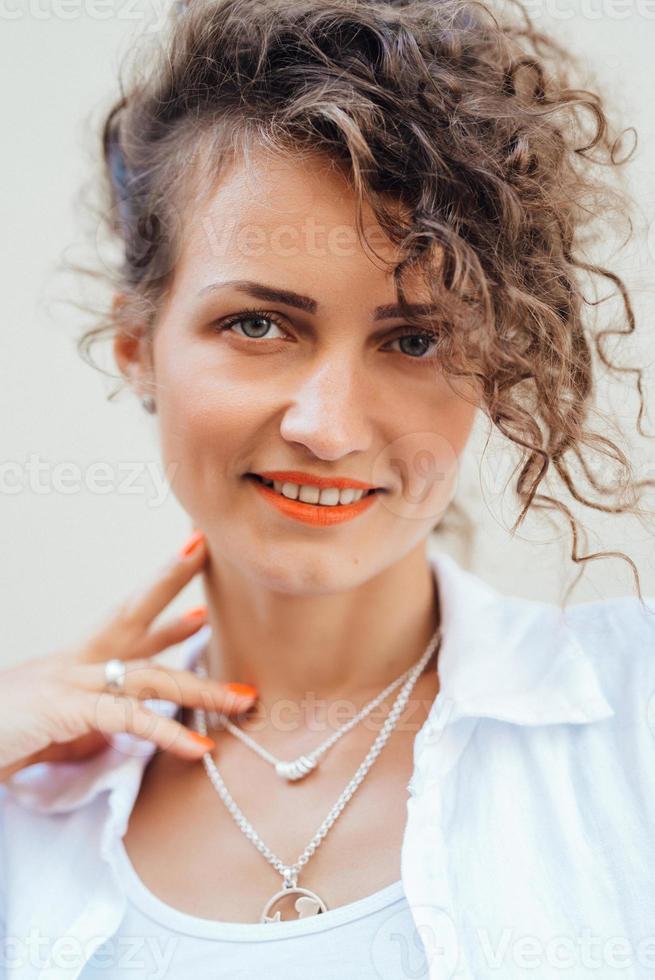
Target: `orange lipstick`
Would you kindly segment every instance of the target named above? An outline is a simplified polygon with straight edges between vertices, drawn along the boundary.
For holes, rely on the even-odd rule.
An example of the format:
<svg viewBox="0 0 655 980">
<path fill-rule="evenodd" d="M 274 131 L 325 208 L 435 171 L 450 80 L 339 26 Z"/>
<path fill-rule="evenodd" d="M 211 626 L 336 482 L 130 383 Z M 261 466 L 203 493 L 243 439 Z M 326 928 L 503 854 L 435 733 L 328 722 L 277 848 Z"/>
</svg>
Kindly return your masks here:
<svg viewBox="0 0 655 980">
<path fill-rule="evenodd" d="M 294 519 L 310 525 L 329 527 L 353 519 L 371 507 L 376 501 L 378 494 L 372 493 L 364 496 L 358 501 L 348 504 L 340 504 L 333 506 L 314 504 L 288 498 L 256 479 L 251 477 L 250 481 L 257 491 L 283 514 Z"/>
</svg>

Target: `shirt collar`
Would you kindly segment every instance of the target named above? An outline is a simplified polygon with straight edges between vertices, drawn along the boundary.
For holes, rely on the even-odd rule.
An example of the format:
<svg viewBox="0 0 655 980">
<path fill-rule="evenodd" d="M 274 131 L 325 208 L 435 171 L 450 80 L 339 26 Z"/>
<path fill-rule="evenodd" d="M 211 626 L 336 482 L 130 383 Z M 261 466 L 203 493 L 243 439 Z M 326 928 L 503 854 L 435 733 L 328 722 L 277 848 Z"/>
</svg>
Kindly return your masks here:
<svg viewBox="0 0 655 980">
<path fill-rule="evenodd" d="M 567 611 L 555 604 L 502 594 L 479 577 L 464 569 L 449 555 L 440 552 L 429 559 L 436 574 L 441 602 L 442 638 L 438 661 L 440 688 L 434 707 L 436 714 L 447 714 L 449 724 L 462 717 L 488 717 L 523 725 L 591 722 L 612 716 L 614 712 L 603 693 L 592 657 L 582 645 L 567 618 Z"/>
<path fill-rule="evenodd" d="M 442 638 L 438 659 L 440 688 L 425 725 L 440 728 L 463 717 L 487 717 L 522 725 L 585 723 L 610 717 L 614 713 L 601 688 L 592 659 L 579 642 L 562 609 L 554 604 L 503 595 L 443 552 L 428 557 L 436 577 L 441 610 Z M 102 849 L 108 846 L 113 832 L 123 836 L 146 764 L 155 750 L 155 743 L 124 733 L 112 736 L 110 746 L 89 760 L 66 763 L 43 763 L 30 766 L 6 780 L 5 787 L 25 805 L 44 813 L 65 812 L 84 805 L 104 790 L 111 791 L 110 818 Z M 192 667 L 211 632 L 208 624 L 178 647 L 164 651 L 153 659 L 181 670 Z M 172 702 L 151 700 L 147 707 L 171 718 L 180 707 Z"/>
</svg>

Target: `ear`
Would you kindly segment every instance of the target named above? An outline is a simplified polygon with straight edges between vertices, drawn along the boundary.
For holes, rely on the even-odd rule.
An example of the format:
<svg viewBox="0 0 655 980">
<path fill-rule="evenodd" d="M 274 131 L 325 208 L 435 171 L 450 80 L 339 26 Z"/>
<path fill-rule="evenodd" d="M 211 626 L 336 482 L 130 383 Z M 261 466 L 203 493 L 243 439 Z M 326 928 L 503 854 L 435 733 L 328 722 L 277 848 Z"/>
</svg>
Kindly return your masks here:
<svg viewBox="0 0 655 980">
<path fill-rule="evenodd" d="M 152 388 L 152 361 L 145 323 L 130 315 L 128 298 L 125 293 L 116 293 L 112 303 L 112 315 L 116 324 L 113 346 L 114 358 L 119 369 L 137 396 L 141 397 L 150 393 Z"/>
</svg>

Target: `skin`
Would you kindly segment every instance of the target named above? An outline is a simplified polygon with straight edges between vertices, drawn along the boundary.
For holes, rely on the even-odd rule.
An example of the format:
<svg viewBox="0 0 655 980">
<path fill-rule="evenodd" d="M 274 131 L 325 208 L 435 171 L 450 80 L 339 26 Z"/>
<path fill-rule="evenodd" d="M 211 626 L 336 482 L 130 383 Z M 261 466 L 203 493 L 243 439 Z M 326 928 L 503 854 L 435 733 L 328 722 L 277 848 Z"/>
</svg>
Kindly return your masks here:
<svg viewBox="0 0 655 980">
<path fill-rule="evenodd" d="M 367 254 L 355 237 L 355 196 L 341 175 L 320 159 L 299 163 L 263 152 L 254 156 L 252 171 L 233 166 L 190 217 L 173 282 L 149 343 L 136 344 L 123 332 L 115 337 L 116 362 L 138 392 L 155 392 L 162 458 L 178 500 L 207 538 L 210 556 L 204 578 L 209 618 L 216 639 L 208 655 L 212 677 L 253 683 L 260 693 L 259 706 L 313 692 L 319 697 L 367 697 L 416 661 L 436 626 L 438 613 L 425 549 L 428 534 L 444 512 L 456 488 L 459 459 L 469 437 L 477 409 L 473 393 L 443 377 L 429 350 L 398 340 L 399 317 L 371 322 L 372 308 L 397 301 L 389 267 Z M 321 529 L 285 518 L 259 496 L 242 474 L 271 469 L 300 469 L 321 475 L 344 474 L 387 489 L 372 508 L 352 521 Z M 319 309 L 313 314 L 223 288 L 196 297 L 209 283 L 232 279 L 254 280 L 314 297 Z M 255 332 L 250 322 L 218 333 L 215 323 L 251 306 L 275 313 L 278 320 Z M 367 207 L 364 224 L 375 231 L 374 248 L 389 262 L 395 254 Z M 223 227 L 226 216 L 237 216 L 232 246 L 215 255 L 216 230 Z M 247 229 L 256 229 L 265 245 L 257 249 L 243 245 Z M 311 242 L 308 229 L 312 223 L 326 232 Z"/>
<path fill-rule="evenodd" d="M 474 393 L 443 378 L 429 348 L 399 340 L 400 317 L 372 322 L 372 308 L 397 302 L 390 266 L 395 254 L 367 207 L 364 221 L 380 259 L 365 251 L 355 233 L 355 196 L 343 177 L 322 159 L 299 160 L 254 153 L 250 172 L 235 164 L 192 211 L 185 210 L 184 237 L 172 284 L 148 342 L 118 332 L 114 346 L 117 363 L 138 395 L 154 392 L 163 464 L 179 502 L 206 538 L 208 553 L 203 579 L 212 637 L 206 654 L 210 677 L 254 684 L 260 697 L 240 725 L 273 754 L 289 760 L 317 745 L 420 657 L 440 621 L 439 598 L 426 553 L 427 539 L 456 490 L 458 467 L 478 410 Z M 280 887 L 280 878 L 243 835 L 217 800 L 202 766 L 188 766 L 161 752 L 148 764 L 124 842 L 139 875 L 162 900 L 192 914 L 233 921 L 257 921 L 265 899 Z M 385 749 L 348 807 L 300 877 L 334 908 L 397 880 L 414 739 L 438 691 L 437 671 L 424 671 Z M 398 691 L 328 751 L 317 774 L 289 786 L 230 733 L 209 726 L 226 785 L 238 788 L 239 804 L 278 854 L 293 860 L 313 834 L 367 752 Z M 314 527 L 286 518 L 260 496 L 242 474 L 274 469 L 299 469 L 321 475 L 345 475 L 388 490 L 357 518 L 332 527 Z M 314 314 L 223 288 L 196 295 L 211 282 L 249 279 L 313 297 L 318 305 Z M 277 315 L 265 331 L 247 322 L 221 333 L 215 324 L 250 307 Z M 217 253 L 216 234 L 233 220 L 232 245 Z M 261 248 L 246 248 L 238 234 L 254 230 Z M 293 800 L 294 821 L 279 821 Z M 329 713 L 336 699 L 349 710 Z M 418 286 L 409 301 L 425 301 Z"/>
</svg>

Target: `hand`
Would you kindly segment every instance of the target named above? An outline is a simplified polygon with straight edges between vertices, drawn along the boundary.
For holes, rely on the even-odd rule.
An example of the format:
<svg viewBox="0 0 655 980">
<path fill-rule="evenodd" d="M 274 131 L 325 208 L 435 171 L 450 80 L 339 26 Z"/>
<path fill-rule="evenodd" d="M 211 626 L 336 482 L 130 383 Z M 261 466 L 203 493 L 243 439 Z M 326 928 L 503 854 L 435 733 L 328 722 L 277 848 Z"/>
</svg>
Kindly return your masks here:
<svg viewBox="0 0 655 980">
<path fill-rule="evenodd" d="M 189 637 L 206 623 L 206 610 L 189 618 L 182 616 L 166 624 L 150 629 L 152 622 L 204 565 L 208 554 L 204 537 L 198 532 L 188 542 L 198 541 L 195 548 L 187 555 L 179 554 L 163 570 L 144 593 L 123 603 L 103 628 L 78 648 L 47 654 L 0 672 L 0 782 L 29 765 L 44 761 L 70 761 L 94 755 L 108 744 L 106 736 L 124 731 L 151 741 L 183 758 L 197 759 L 214 746 L 212 740 L 198 741 L 184 724 L 145 708 L 141 700 L 158 699 L 225 713 L 242 712 L 252 705 L 256 695 L 235 694 L 226 684 L 196 676 L 191 670 L 175 670 L 149 658 Z M 123 695 L 105 691 L 104 662 L 115 657 L 127 661 Z"/>
</svg>

